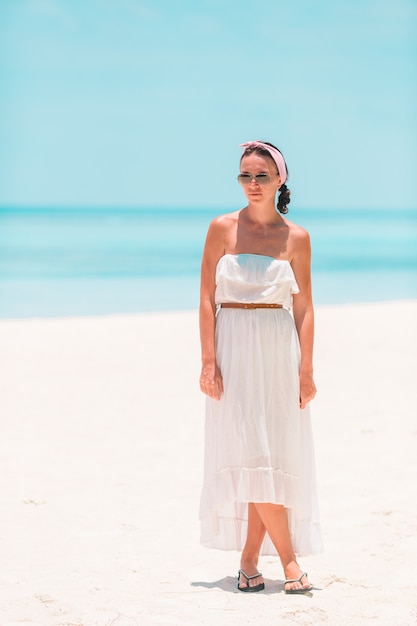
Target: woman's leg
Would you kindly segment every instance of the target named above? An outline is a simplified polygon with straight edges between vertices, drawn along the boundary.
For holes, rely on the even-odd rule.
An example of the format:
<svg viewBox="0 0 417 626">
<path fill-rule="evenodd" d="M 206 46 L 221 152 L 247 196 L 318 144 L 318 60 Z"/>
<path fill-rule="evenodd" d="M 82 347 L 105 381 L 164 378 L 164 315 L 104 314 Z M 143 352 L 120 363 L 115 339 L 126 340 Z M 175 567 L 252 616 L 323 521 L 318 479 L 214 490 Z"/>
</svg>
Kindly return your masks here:
<svg viewBox="0 0 417 626">
<path fill-rule="evenodd" d="M 241 557 L 240 568 L 249 576 L 256 574 L 258 570 L 257 567 L 260 549 L 266 530 L 254 503 L 248 503 L 248 523 L 247 536 Z M 263 582 L 262 575 L 249 581 L 249 586 L 257 586 Z M 246 580 L 242 577 L 240 581 L 240 587 L 246 587 Z"/>
<path fill-rule="evenodd" d="M 278 552 L 284 571 L 285 579 L 296 579 L 300 576 L 302 572 L 296 560 L 296 557 L 292 545 L 288 526 L 288 522 L 286 510 L 283 506 L 269 503 L 254 503 L 260 520 L 270 537 L 274 545 Z M 296 589 L 300 589 L 304 587 L 309 588 L 310 584 L 307 577 L 303 577 L 301 582 L 289 583 L 285 586 L 287 590 Z"/>
</svg>

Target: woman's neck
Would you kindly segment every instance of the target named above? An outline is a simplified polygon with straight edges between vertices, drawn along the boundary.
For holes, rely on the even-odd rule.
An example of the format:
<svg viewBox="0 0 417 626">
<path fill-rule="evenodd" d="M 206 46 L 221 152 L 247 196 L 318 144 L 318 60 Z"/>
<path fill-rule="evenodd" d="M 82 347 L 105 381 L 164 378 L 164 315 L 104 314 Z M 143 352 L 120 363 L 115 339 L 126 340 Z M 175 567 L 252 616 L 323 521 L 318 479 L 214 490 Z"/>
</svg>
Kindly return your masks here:
<svg viewBox="0 0 417 626">
<path fill-rule="evenodd" d="M 274 204 L 272 203 L 263 204 L 259 203 L 249 203 L 246 208 L 246 215 L 248 220 L 254 223 L 267 225 L 268 224 L 276 224 L 284 220 L 283 219 L 277 210 Z"/>
</svg>

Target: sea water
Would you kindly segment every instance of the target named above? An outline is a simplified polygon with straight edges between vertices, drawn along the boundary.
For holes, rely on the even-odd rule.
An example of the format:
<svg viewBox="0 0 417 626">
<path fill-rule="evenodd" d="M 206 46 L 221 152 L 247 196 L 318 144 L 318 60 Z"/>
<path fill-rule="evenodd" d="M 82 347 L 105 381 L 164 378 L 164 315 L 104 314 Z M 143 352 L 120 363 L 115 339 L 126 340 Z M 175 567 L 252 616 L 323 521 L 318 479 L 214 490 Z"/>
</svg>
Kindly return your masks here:
<svg viewBox="0 0 417 626">
<path fill-rule="evenodd" d="M 211 220 L 228 210 L 182 209 L 0 208 L 0 317 L 6 318 L 96 315 L 172 310 L 198 309 L 200 264 L 207 229 Z M 292 209 L 288 217 L 308 230 L 311 236 L 313 254 L 312 261 L 313 292 L 315 304 L 331 304 L 409 299 L 417 299 L 417 210 L 308 210 Z"/>
</svg>

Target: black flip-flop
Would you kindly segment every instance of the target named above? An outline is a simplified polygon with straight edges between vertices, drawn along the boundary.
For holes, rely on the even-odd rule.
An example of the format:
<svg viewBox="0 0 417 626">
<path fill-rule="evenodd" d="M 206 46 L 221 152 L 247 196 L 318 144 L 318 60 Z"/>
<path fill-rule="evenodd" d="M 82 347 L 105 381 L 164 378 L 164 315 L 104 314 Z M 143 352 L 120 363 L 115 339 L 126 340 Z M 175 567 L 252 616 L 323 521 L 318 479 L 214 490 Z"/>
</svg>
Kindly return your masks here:
<svg viewBox="0 0 417 626">
<path fill-rule="evenodd" d="M 308 592 L 312 590 L 313 589 L 313 585 L 312 584 L 308 586 L 310 587 L 302 587 L 294 589 L 285 589 L 285 593 L 290 594 L 300 594 Z M 307 577 L 308 576 L 306 572 L 305 572 L 301 574 L 299 578 L 295 579 L 289 579 L 285 580 L 284 584 L 284 588 L 287 583 L 294 583 L 298 582 L 298 583 L 302 584 L 301 581 L 303 577 Z"/>
<path fill-rule="evenodd" d="M 253 575 L 248 576 L 243 569 L 239 569 L 238 574 L 238 589 L 243 592 L 251 592 L 251 593 L 260 591 L 265 589 L 265 585 L 263 582 L 255 586 L 249 586 L 249 581 L 263 575 L 259 572 Z M 246 580 L 247 584 L 245 587 L 241 587 L 239 583 L 240 583 L 240 577 L 243 576 Z"/>
</svg>

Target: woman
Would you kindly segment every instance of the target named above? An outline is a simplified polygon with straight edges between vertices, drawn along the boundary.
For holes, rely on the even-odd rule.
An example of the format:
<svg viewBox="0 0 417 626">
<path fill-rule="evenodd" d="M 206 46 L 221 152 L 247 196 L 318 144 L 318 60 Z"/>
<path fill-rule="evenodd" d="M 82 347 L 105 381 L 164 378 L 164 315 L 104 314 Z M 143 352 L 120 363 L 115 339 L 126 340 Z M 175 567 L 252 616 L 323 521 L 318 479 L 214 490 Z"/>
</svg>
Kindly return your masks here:
<svg viewBox="0 0 417 626">
<path fill-rule="evenodd" d="M 314 554 L 322 549 L 315 490 L 314 459 L 308 403 L 316 394 L 312 363 L 314 320 L 311 288 L 309 235 L 305 230 L 284 218 L 290 193 L 285 184 L 288 174 L 283 155 L 272 144 L 257 141 L 244 143 L 238 179 L 248 200 L 246 208 L 215 218 L 209 226 L 202 262 L 200 320 L 202 356 L 201 390 L 208 396 L 206 409 L 204 482 L 200 511 L 203 546 L 242 551 L 238 580 L 239 591 L 254 592 L 264 589 L 262 574 L 258 570 L 259 554 L 279 555 L 285 575 L 284 589 L 288 593 L 304 593 L 313 589 L 306 575 L 297 564 L 296 554 Z M 279 190 L 279 196 L 276 211 L 275 198 Z"/>
</svg>

